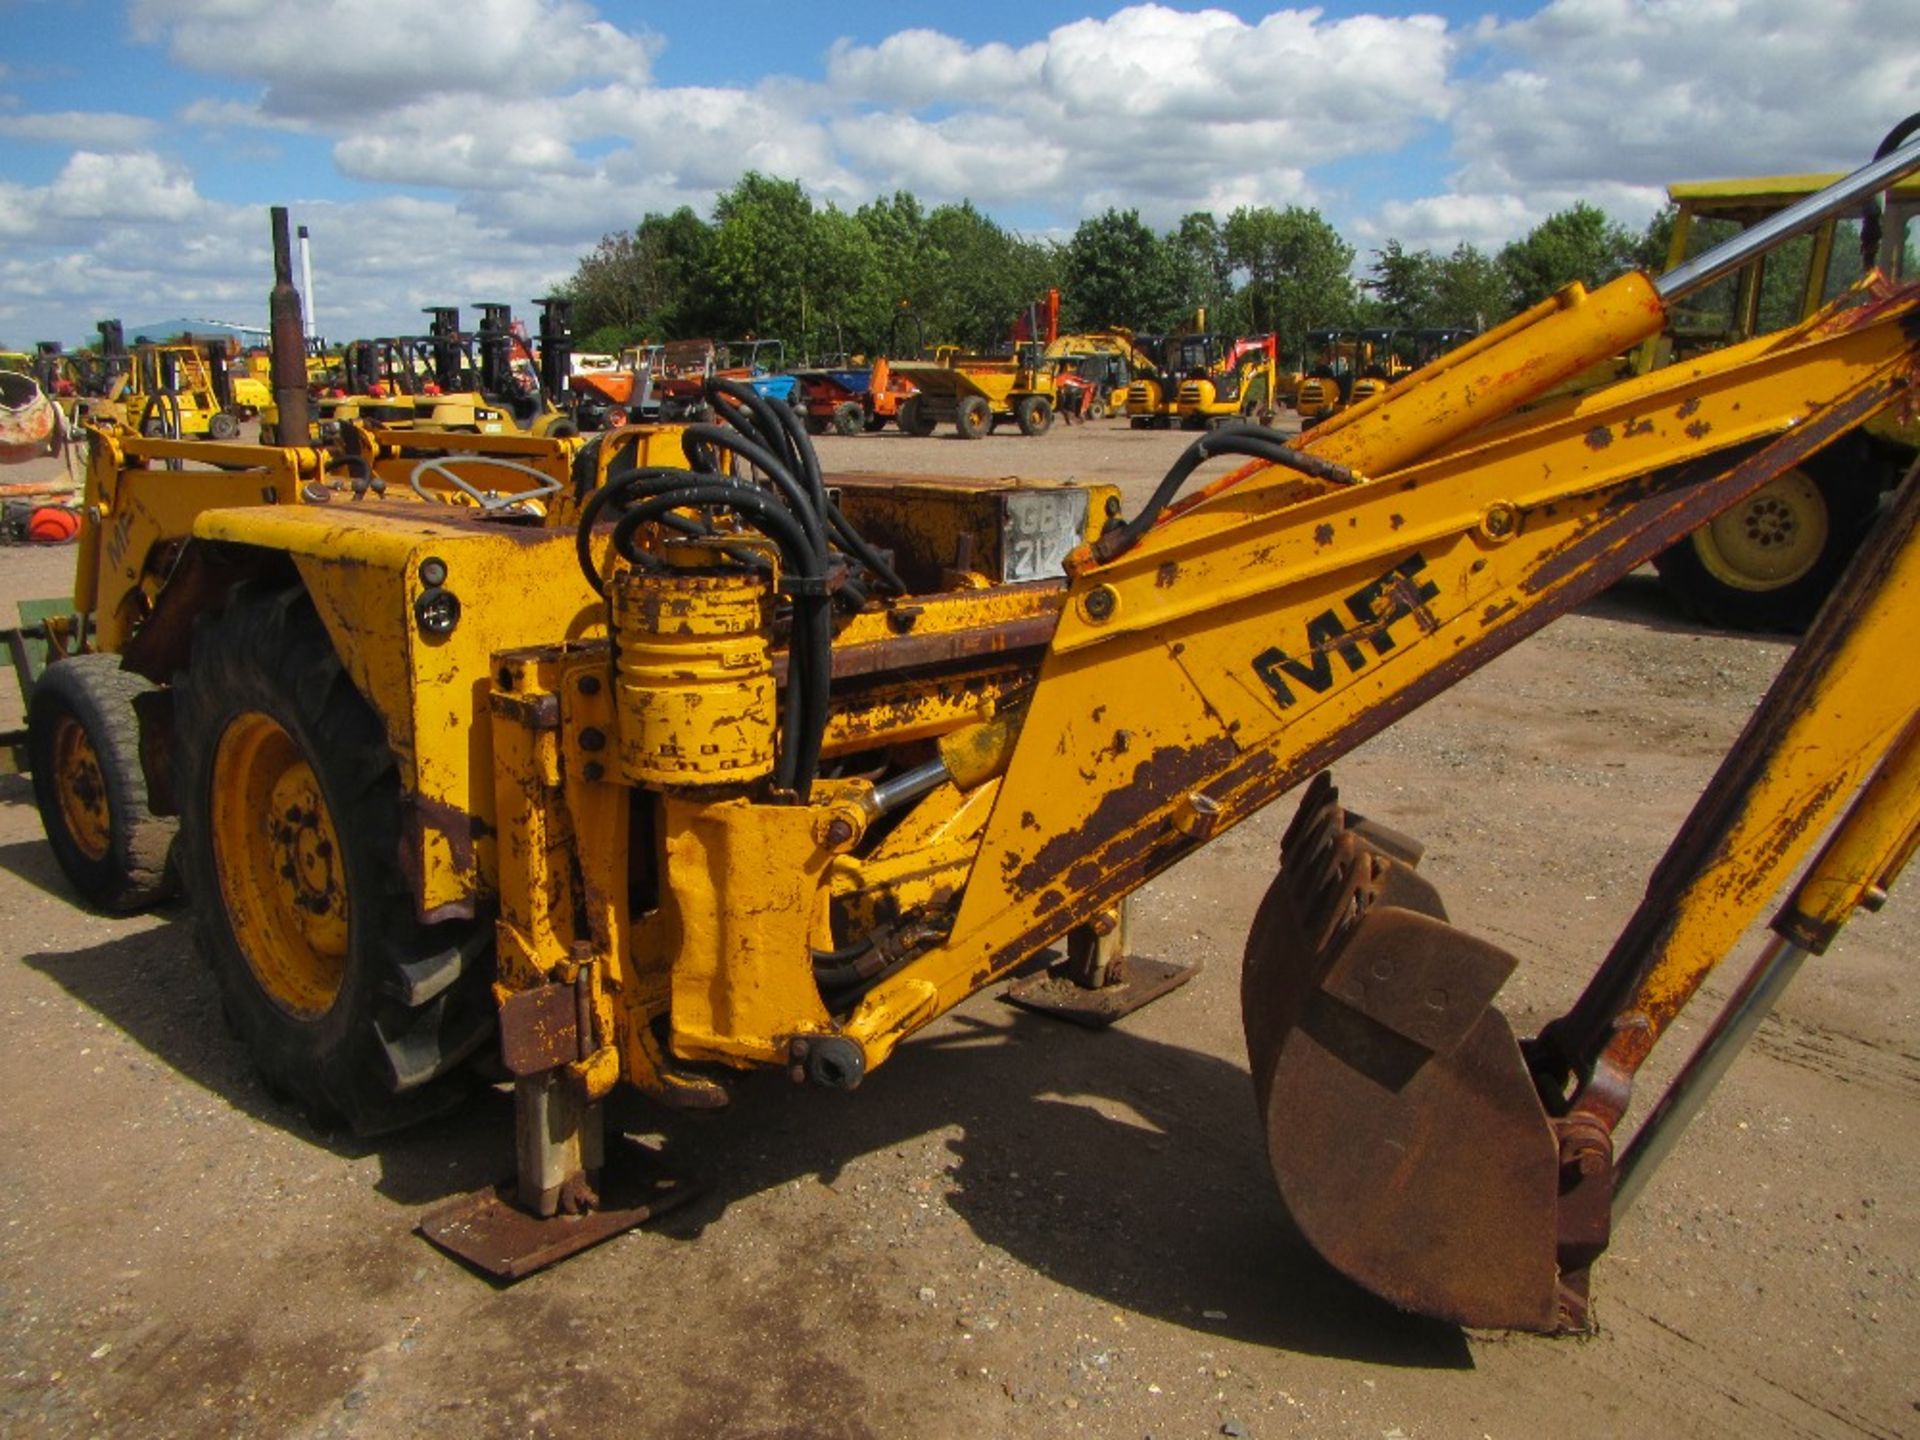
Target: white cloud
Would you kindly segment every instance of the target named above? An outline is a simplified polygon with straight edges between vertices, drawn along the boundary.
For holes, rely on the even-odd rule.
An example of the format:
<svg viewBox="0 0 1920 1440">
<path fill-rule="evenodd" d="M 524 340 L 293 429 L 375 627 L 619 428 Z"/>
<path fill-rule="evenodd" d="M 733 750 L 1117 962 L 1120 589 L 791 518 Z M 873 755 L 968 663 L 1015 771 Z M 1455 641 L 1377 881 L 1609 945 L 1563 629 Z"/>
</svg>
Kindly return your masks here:
<svg viewBox="0 0 1920 1440">
<path fill-rule="evenodd" d="M 1018 50 L 998 42 L 975 47 L 931 29 L 912 29 L 891 35 L 875 46 L 857 46 L 843 39 L 835 42 L 829 52 L 827 80 L 830 88 L 852 100 L 911 110 L 959 95 L 978 106 L 1014 100 L 1023 88 L 1038 84 L 1046 49 L 1037 43 Z"/>
<path fill-rule="evenodd" d="M 0 135 L 33 141 L 53 142 L 96 151 L 130 149 L 149 142 L 158 128 L 156 122 L 141 116 L 112 112 L 61 111 L 0 116 Z"/>
<path fill-rule="evenodd" d="M 1583 200 L 1636 227 L 1663 203 L 1665 186 L 1675 180 L 1849 169 L 1867 159 L 1885 129 L 1910 110 L 1920 89 L 1920 49 L 1911 44 L 1913 0 L 1841 0 L 1813 7 L 1788 0 L 1552 0 L 1529 18 L 1481 26 L 1476 37 L 1486 50 L 1487 74 L 1463 85 L 1452 125 L 1457 170 L 1448 177 L 1448 193 L 1384 205 L 1372 231 L 1413 245 L 1443 247 L 1463 238 L 1488 248 L 1514 238 L 1554 211 Z"/>
<path fill-rule="evenodd" d="M 343 115 L 383 112 L 435 94 L 462 93 L 510 98 L 538 95 L 595 78 L 647 79 L 656 43 L 649 35 L 627 31 L 601 18 L 582 0 L 464 0 L 451 4 L 398 3 L 393 0 L 310 0 L 295 6 L 276 0 L 133 0 L 131 14 L 136 37 L 165 44 L 173 61 L 185 67 L 263 83 L 261 110 L 264 116 L 339 123 Z"/>
<path fill-rule="evenodd" d="M 1545 0 L 1535 15 L 1453 28 L 1432 15 L 1334 14 L 1301 5 L 1248 21 L 1228 12 L 1145 4 L 1063 24 L 1020 47 L 913 27 L 871 44 L 835 43 L 821 52 L 826 83 L 775 75 L 750 86 L 661 86 L 652 77 L 658 37 L 608 20 L 587 0 L 477 0 L 464 6 L 387 0 L 130 0 L 136 34 L 180 66 L 229 79 L 208 96 L 171 86 L 198 167 L 212 164 L 208 133 L 294 131 L 325 140 L 337 172 L 379 197 L 301 209 L 313 229 L 321 322 L 332 335 L 412 326 L 419 304 L 529 298 L 564 276 L 603 233 L 684 204 L 701 213 L 747 169 L 801 181 L 817 199 L 851 207 L 900 187 L 931 205 L 963 199 L 1058 237 L 1108 207 L 1137 210 L 1159 227 L 1196 208 L 1224 216 L 1239 205 L 1317 204 L 1364 254 L 1388 239 L 1442 251 L 1465 239 L 1490 250 L 1579 199 L 1637 226 L 1675 178 L 1847 167 L 1920 95 L 1920 48 L 1909 43 L 1911 0 Z M 18 114 L 0 97 L 0 134 L 71 143 L 77 152 L 48 184 L 0 183 L 0 323 L 72 337 L 101 315 L 187 308 L 257 318 L 265 306 L 267 200 L 318 187 L 256 155 L 260 205 L 209 203 L 169 147 L 181 129 L 120 113 Z M 1439 136 L 1452 152 L 1427 180 L 1397 155 Z"/>
<path fill-rule="evenodd" d="M 1920 87 L 1920 48 L 1911 43 L 1913 0 L 1843 0 L 1811 6 L 1784 0 L 1554 0 L 1532 17 L 1493 28 L 1489 43 L 1517 62 L 1474 89 L 1455 126 L 1467 182 L 1480 188 L 1608 180 L 1655 186 L 1686 177 L 1839 168 L 1864 158 L 1887 127 L 1910 110 Z"/>
<path fill-rule="evenodd" d="M 165 226 L 189 220 L 203 205 L 189 172 L 149 151 L 113 155 L 81 150 L 73 155 L 48 185 L 36 187 L 0 183 L 0 237 L 37 242 L 85 243 L 96 226 L 107 225 Z"/>
<path fill-rule="evenodd" d="M 1329 22 L 1319 9 L 1282 10 L 1252 25 L 1224 11 L 1185 12 L 1150 3 L 1060 26 L 1044 40 L 1017 50 L 1001 44 L 970 45 L 925 29 L 902 32 L 873 46 L 835 45 L 829 56 L 829 89 L 849 110 L 833 124 L 834 139 L 852 166 L 882 189 L 903 186 L 935 200 L 967 196 L 983 204 L 1040 200 L 1088 214 L 1090 196 L 1113 196 L 1159 223 L 1230 196 L 1234 203 L 1286 204 L 1306 196 L 1302 164 L 1389 149 L 1450 112 L 1448 69 L 1455 41 L 1438 18 L 1361 16 Z"/>
</svg>

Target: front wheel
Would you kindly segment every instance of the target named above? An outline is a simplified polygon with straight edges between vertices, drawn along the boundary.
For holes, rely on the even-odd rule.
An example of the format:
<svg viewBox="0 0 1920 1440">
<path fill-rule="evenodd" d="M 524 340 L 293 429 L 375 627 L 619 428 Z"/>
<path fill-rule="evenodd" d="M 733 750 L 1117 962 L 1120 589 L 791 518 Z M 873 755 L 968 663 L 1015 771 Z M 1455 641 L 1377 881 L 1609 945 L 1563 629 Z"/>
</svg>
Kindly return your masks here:
<svg viewBox="0 0 1920 1440">
<path fill-rule="evenodd" d="M 154 688 L 137 674 L 122 669 L 116 656 L 95 653 L 54 662 L 36 684 L 28 713 L 28 746 L 35 797 L 52 850 L 64 874 L 88 904 L 116 914 L 142 909 L 167 897 L 172 888 L 168 859 L 176 828 L 174 820 L 153 815 L 140 758 L 135 698 Z"/>
<path fill-rule="evenodd" d="M 321 1123 L 343 1120 L 364 1134 L 395 1129 L 443 1110 L 462 1094 L 461 1064 L 493 1031 L 487 926 L 473 921 L 421 926 L 400 864 L 402 800 L 397 767 L 380 721 L 346 675 L 311 604 L 299 590 L 243 586 L 222 614 L 198 630 L 187 671 L 176 680 L 176 782 L 181 811 L 180 873 L 193 904 L 196 945 L 215 974 L 227 1013 L 271 1090 L 300 1104 Z"/>
</svg>

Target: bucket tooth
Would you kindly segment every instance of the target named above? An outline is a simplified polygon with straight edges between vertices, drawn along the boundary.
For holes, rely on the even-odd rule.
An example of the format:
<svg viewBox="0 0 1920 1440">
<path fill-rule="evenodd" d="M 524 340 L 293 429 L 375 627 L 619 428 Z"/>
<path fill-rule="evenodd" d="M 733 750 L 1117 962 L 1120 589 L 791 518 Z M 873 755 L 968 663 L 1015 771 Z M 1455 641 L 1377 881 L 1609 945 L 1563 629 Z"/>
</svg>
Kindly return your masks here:
<svg viewBox="0 0 1920 1440">
<path fill-rule="evenodd" d="M 1243 1007 L 1250 1061 L 1273 1170 L 1283 1200 L 1303 1236 L 1336 1269 L 1398 1307 L 1467 1325 L 1550 1331 L 1569 1324 L 1560 1279 L 1561 1147 L 1508 1023 L 1491 1001 L 1517 962 L 1505 951 L 1447 925 L 1438 895 L 1403 856 L 1418 857 L 1418 844 L 1394 835 L 1391 854 L 1341 811 L 1333 786 L 1315 782 L 1289 830 L 1281 871 L 1255 919 L 1243 973 Z"/>
</svg>

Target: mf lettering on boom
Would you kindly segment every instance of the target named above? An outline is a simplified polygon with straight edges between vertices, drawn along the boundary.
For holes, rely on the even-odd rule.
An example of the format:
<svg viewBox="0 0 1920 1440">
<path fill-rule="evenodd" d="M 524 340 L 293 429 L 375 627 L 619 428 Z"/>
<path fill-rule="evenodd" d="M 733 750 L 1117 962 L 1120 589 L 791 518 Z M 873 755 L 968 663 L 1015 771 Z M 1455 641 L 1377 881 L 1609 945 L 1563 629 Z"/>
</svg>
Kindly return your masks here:
<svg viewBox="0 0 1920 1440">
<path fill-rule="evenodd" d="M 1283 710 L 1297 702 L 1294 683 L 1320 694 L 1329 690 L 1335 682 L 1334 659 L 1336 654 L 1354 674 L 1369 664 L 1368 646 L 1376 659 L 1396 647 L 1391 627 L 1439 595 L 1439 587 L 1419 577 L 1427 566 L 1424 557 L 1416 552 L 1344 599 L 1346 617 L 1331 607 L 1308 619 L 1305 626 L 1305 650 L 1297 657 L 1278 647 L 1270 647 L 1253 658 L 1252 668 Z"/>
</svg>

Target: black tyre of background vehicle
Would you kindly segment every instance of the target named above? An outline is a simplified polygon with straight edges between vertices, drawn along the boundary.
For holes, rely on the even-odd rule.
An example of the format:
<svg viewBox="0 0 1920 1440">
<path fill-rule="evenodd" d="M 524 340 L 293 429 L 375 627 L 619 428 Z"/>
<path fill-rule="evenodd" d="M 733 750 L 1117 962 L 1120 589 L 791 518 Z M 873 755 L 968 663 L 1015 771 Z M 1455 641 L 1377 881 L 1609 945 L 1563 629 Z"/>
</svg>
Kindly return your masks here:
<svg viewBox="0 0 1920 1440">
<path fill-rule="evenodd" d="M 237 417 L 227 411 L 217 411 L 209 417 L 208 434 L 210 439 L 218 441 L 232 440 L 238 436 L 240 423 Z"/>
<path fill-rule="evenodd" d="M 122 669 L 116 655 L 84 654 L 54 663 L 37 682 L 28 714 L 28 744 L 35 797 L 52 850 L 64 874 L 89 905 L 117 914 L 141 909 L 167 898 L 174 890 L 167 858 L 178 826 L 172 818 L 153 816 L 140 757 L 134 698 L 154 688 L 143 677 Z"/>
<path fill-rule="evenodd" d="M 973 395 L 963 398 L 958 404 L 955 420 L 956 430 L 961 437 L 972 440 L 982 438 L 990 432 L 994 418 L 988 401 L 983 396 Z"/>
<path fill-rule="evenodd" d="M 1039 395 L 1021 398 L 1016 409 L 1016 419 L 1022 434 L 1032 438 L 1045 434 L 1050 427 L 1053 419 L 1053 408 L 1045 398 Z"/>
<path fill-rule="evenodd" d="M 1879 507 L 1879 494 L 1866 471 L 1850 463 L 1850 450 L 1784 473 L 1744 501 L 1655 558 L 1654 564 L 1664 585 L 1690 615 L 1706 623 L 1725 628 L 1796 633 L 1807 628 L 1869 530 Z"/>
<path fill-rule="evenodd" d="M 937 425 L 937 417 L 929 411 L 918 396 L 909 396 L 901 405 L 897 421 L 903 431 L 916 438 L 925 438 L 932 435 Z"/>
<path fill-rule="evenodd" d="M 400 866 L 402 805 L 398 771 L 381 723 L 347 677 L 308 598 L 297 588 L 237 586 L 224 612 L 199 624 L 187 670 L 176 678 L 175 783 L 181 810 L 179 870 L 194 910 L 196 946 L 215 974 L 227 1013 L 271 1092 L 304 1108 L 321 1125 L 343 1121 L 364 1135 L 393 1130 L 443 1111 L 466 1093 L 465 1061 L 493 1034 L 491 927 L 483 921 L 420 925 Z"/>
</svg>

